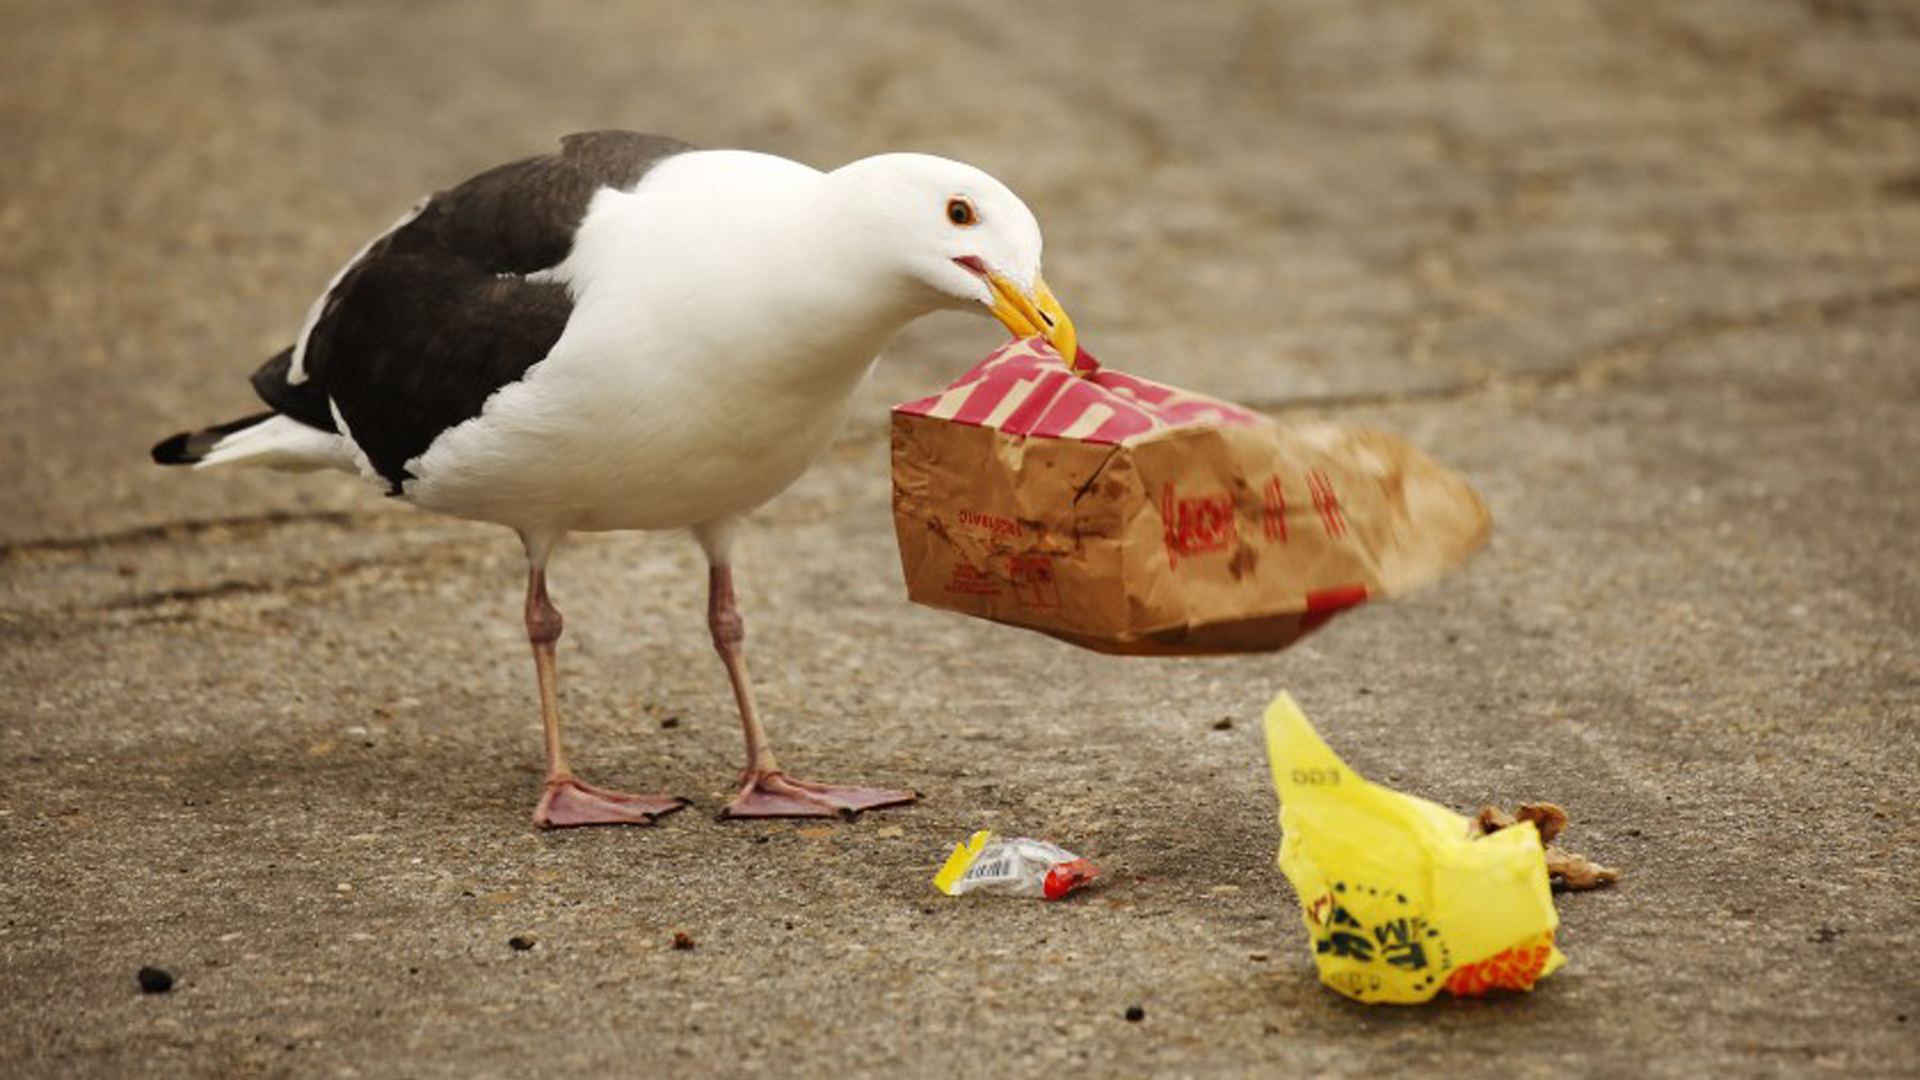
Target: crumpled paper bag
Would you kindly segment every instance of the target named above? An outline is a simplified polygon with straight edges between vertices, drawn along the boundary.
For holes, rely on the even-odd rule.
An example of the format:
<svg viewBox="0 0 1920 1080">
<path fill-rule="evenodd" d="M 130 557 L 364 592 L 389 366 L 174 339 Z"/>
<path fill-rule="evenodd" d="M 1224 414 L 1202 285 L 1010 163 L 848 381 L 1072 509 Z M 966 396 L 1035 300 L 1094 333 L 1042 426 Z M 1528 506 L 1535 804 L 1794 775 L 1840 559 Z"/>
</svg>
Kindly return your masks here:
<svg viewBox="0 0 1920 1080">
<path fill-rule="evenodd" d="M 1327 423 L 1280 424 L 1234 404 L 1099 366 L 1086 355 L 1072 368 L 1038 338 L 1009 342 L 937 395 L 895 406 L 892 436 L 895 522 L 905 581 L 912 601 L 1040 631 L 1090 649 L 1117 654 L 1184 655 L 1282 649 L 1354 605 L 1408 593 L 1441 577 L 1487 540 L 1492 517 L 1468 484 L 1395 435 Z"/>
<path fill-rule="evenodd" d="M 1373 784 L 1358 776 L 1324 743 L 1289 695 L 1281 692 L 1264 713 L 1265 737 L 1284 835 L 1277 861 L 1298 895 L 1321 981 L 1339 993 L 1362 1002 L 1420 1003 L 1443 989 L 1463 997 L 1498 987 L 1526 990 L 1565 962 L 1552 940 L 1557 923 L 1541 841 L 1531 821 L 1473 840 L 1470 820 L 1435 803 Z"/>
</svg>

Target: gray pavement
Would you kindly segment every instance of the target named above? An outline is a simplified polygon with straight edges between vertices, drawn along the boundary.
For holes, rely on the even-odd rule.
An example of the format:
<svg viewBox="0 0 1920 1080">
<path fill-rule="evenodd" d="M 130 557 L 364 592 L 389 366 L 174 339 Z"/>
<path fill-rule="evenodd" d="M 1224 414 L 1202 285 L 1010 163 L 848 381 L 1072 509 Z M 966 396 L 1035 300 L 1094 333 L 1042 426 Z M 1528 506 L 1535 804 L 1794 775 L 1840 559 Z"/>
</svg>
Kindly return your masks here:
<svg viewBox="0 0 1920 1080">
<path fill-rule="evenodd" d="M 9 1076 L 1197 1076 L 1910 1076 L 1920 1071 L 1914 883 L 1920 704 L 1920 13 L 1898 0 L 1690 3 L 837 4 L 76 2 L 0 4 L 0 440 L 0 1073 Z M 1497 537 L 1463 572 L 1409 601 L 1361 610 L 1283 655 L 1212 661 L 1115 660 L 903 602 L 888 514 L 884 406 L 941 384 L 998 340 L 991 322 L 938 317 L 900 339 L 834 453 L 755 521 L 741 552 L 744 613 L 776 746 L 801 774 L 915 786 L 923 803 L 842 825 L 716 823 L 739 749 L 726 683 L 705 639 L 698 553 L 680 536 L 582 537 L 556 563 L 565 704 L 583 772 L 606 781 L 691 795 L 699 806 L 654 829 L 535 834 L 539 726 L 519 619 L 520 560 L 509 534 L 412 512 L 345 478 L 160 472 L 144 460 L 153 438 L 249 408 L 245 372 L 285 340 L 337 263 L 426 189 L 602 125 L 773 150 L 826 166 L 881 149 L 920 148 L 978 162 L 1021 190 L 1048 230 L 1048 275 L 1105 362 L 1294 415 L 1323 415 L 1401 431 L 1476 482 L 1496 513 Z M 1560 898 L 1567 967 L 1529 996 L 1366 1009 L 1317 985 L 1293 897 L 1271 861 L 1279 838 L 1254 719 L 1286 687 L 1362 773 L 1461 808 L 1546 797 L 1571 810 L 1570 845 L 1626 871 L 1613 890 Z M 947 845 L 984 826 L 1056 838 L 1109 871 L 1102 889 L 1068 904 L 947 901 L 927 884 Z M 141 996 L 133 973 L 151 963 L 180 977 L 172 994 Z"/>
</svg>

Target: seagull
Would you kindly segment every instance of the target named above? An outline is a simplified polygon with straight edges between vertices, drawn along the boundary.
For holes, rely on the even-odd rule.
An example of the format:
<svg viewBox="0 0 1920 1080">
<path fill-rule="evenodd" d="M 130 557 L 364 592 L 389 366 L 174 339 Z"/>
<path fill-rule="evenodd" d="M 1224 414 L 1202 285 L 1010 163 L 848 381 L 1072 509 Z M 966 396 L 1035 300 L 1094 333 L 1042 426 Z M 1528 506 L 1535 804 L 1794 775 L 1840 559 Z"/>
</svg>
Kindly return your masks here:
<svg viewBox="0 0 1920 1080">
<path fill-rule="evenodd" d="M 667 137 L 604 130 L 565 137 L 558 152 L 501 165 L 424 199 L 352 257 L 313 303 L 292 344 L 256 370 L 250 382 L 267 410 L 160 441 L 152 456 L 161 465 L 349 471 L 424 510 L 511 527 L 523 543 L 528 566 L 524 621 L 534 657 L 547 769 L 533 820 L 542 827 L 651 823 L 686 800 L 608 790 L 578 778 L 563 753 L 555 658 L 564 622 L 548 593 L 545 568 L 557 545 L 573 531 L 689 530 L 708 561 L 708 627 L 737 702 L 747 753 L 739 787 L 722 817 L 836 817 L 914 801 L 914 792 L 799 780 L 778 766 L 753 699 L 734 588 L 732 550 L 743 518 L 795 482 L 842 430 L 852 397 L 887 342 L 912 320 L 944 308 L 991 314 L 1018 338 L 1040 338 L 1068 359 L 1078 355 L 1074 327 L 1040 274 L 1042 235 L 1032 212 L 1008 187 L 976 167 L 920 153 L 882 153 L 827 171 L 761 152 L 700 149 Z"/>
</svg>

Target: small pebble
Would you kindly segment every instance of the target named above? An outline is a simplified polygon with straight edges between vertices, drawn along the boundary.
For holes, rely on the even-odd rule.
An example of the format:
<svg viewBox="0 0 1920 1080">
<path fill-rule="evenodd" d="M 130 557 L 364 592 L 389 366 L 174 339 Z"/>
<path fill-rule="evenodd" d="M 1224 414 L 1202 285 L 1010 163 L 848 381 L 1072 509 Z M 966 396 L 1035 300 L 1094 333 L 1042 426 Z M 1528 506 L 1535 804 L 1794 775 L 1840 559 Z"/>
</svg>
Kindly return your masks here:
<svg viewBox="0 0 1920 1080">
<path fill-rule="evenodd" d="M 1213 730 L 1220 731 L 1229 730 L 1233 728 L 1234 724 L 1233 718 L 1229 717 L 1224 717 L 1212 724 Z"/>
<path fill-rule="evenodd" d="M 175 982 L 174 976 L 166 970 L 153 967 L 142 967 L 136 975 L 142 993 L 153 994 L 161 994 L 170 992 Z"/>
<path fill-rule="evenodd" d="M 1145 1016 L 1145 1011 L 1143 1007 L 1139 1005 L 1128 1006 L 1124 1014 L 1124 1018 L 1129 1022 L 1139 1022 L 1143 1020 Z"/>
<path fill-rule="evenodd" d="M 681 721 L 678 716 L 667 716 L 660 721 L 660 727 L 663 729 L 672 729 L 676 728 L 680 725 Z"/>
<path fill-rule="evenodd" d="M 677 950 L 692 950 L 696 944 L 692 936 L 684 930 L 676 930 L 673 937 L 672 947 Z"/>
<path fill-rule="evenodd" d="M 528 951 L 536 946 L 536 939 L 529 935 L 517 935 L 510 938 L 508 942 L 511 948 L 517 951 Z"/>
</svg>

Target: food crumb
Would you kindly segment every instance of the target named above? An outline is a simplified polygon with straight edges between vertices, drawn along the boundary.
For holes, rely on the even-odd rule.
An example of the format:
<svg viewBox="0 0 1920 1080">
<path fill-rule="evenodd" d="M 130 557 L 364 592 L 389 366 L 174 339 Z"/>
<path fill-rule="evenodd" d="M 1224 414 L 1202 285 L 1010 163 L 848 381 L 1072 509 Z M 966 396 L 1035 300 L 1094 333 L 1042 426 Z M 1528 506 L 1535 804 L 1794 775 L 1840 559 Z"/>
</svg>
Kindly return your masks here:
<svg viewBox="0 0 1920 1080">
<path fill-rule="evenodd" d="M 1617 869 L 1597 864 L 1584 856 L 1555 846 L 1553 842 L 1568 825 L 1568 814 L 1555 803 L 1522 803 L 1512 814 L 1493 806 L 1482 807 L 1472 823 L 1473 836 L 1484 836 L 1524 821 L 1533 821 L 1543 845 L 1548 874 L 1557 886 L 1576 891 L 1589 890 L 1613 883 L 1620 877 Z"/>
</svg>

